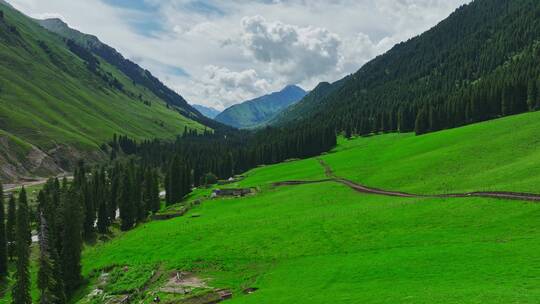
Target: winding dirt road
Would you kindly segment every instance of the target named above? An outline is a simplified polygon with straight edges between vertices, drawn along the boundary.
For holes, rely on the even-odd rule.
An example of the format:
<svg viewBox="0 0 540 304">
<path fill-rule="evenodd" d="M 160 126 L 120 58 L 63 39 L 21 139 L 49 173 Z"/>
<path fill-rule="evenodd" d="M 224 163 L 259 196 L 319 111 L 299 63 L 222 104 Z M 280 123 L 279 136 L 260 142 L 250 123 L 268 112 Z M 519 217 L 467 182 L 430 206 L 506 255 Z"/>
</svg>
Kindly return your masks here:
<svg viewBox="0 0 540 304">
<path fill-rule="evenodd" d="M 330 166 L 320 158 L 319 162 L 324 169 L 328 179 L 319 181 L 292 181 L 275 183 L 274 186 L 297 185 L 331 181 L 343 184 L 356 191 L 362 193 L 395 197 L 416 198 L 456 198 L 479 197 L 513 200 L 529 201 L 530 202 L 540 203 L 540 194 L 498 191 L 492 192 L 474 192 L 464 193 L 442 194 L 427 195 L 419 194 L 415 194 L 403 192 L 386 190 L 365 186 L 347 179 L 336 176 Z"/>
</svg>

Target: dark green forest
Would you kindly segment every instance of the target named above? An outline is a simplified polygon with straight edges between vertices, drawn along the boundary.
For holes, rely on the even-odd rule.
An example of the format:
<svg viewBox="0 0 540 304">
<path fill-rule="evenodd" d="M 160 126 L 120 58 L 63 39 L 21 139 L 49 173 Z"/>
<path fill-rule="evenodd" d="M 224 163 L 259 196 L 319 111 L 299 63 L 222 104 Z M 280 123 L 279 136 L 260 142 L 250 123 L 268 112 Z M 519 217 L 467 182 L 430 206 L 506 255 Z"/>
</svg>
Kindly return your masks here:
<svg viewBox="0 0 540 304">
<path fill-rule="evenodd" d="M 332 125 L 339 131 L 344 131 L 348 134 L 366 135 L 381 132 L 415 132 L 419 134 L 457 127 L 477 122 L 538 109 L 540 105 L 540 2 L 533 0 L 478 0 L 460 8 L 448 18 L 426 33 L 397 45 L 388 52 L 369 62 L 356 73 L 335 84 L 329 95 L 317 88 L 295 107 L 284 113 L 277 122 L 302 121 L 317 121 L 323 125 Z M 314 108 L 314 102 L 322 106 Z M 324 90 L 330 91 L 325 85 Z"/>
</svg>

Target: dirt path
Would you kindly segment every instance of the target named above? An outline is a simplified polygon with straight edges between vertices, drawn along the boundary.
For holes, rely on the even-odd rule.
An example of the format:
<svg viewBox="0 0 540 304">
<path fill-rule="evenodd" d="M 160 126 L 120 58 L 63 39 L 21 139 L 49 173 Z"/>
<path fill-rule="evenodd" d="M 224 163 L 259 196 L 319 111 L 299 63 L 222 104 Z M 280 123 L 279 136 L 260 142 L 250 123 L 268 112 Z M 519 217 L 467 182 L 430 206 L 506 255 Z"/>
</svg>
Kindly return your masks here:
<svg viewBox="0 0 540 304">
<path fill-rule="evenodd" d="M 320 158 L 319 162 L 324 169 L 326 175 L 329 179 L 317 182 L 332 181 L 343 184 L 356 191 L 362 193 L 395 197 L 418 198 L 456 198 L 479 197 L 514 200 L 528 201 L 531 202 L 540 203 L 540 194 L 498 191 L 492 192 L 473 192 L 465 193 L 443 194 L 429 195 L 417 194 L 379 189 L 365 186 L 347 179 L 336 176 L 330 166 Z M 291 181 L 289 182 L 282 182 L 273 184 L 277 186 L 296 185 L 314 183 L 309 181 L 304 182 L 300 181 Z"/>
<path fill-rule="evenodd" d="M 310 181 L 291 181 L 277 182 L 273 184 L 273 185 L 277 187 L 282 186 L 287 186 L 302 185 L 309 184 L 322 183 L 331 181 L 335 181 L 334 180 L 332 177 L 331 179 L 327 179 Z"/>
<path fill-rule="evenodd" d="M 29 187 L 41 185 L 45 184 L 48 180 L 48 178 L 39 178 L 39 179 L 24 181 L 12 184 L 4 184 L 4 191 L 7 192 L 11 192 L 20 188 L 24 186 L 25 187 Z M 56 177 L 60 179 L 61 179 L 65 177 L 69 180 L 71 180 L 74 178 L 71 176 L 64 175 L 60 175 Z"/>
</svg>

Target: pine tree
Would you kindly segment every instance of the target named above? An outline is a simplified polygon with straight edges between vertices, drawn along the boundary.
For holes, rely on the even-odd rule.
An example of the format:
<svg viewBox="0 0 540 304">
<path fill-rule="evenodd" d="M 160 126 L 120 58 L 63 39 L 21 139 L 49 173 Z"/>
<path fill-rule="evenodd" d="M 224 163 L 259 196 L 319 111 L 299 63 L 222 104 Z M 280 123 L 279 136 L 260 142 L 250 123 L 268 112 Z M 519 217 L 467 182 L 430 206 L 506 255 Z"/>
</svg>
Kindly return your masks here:
<svg viewBox="0 0 540 304">
<path fill-rule="evenodd" d="M 104 234 L 108 232 L 108 228 L 110 224 L 109 219 L 109 213 L 107 200 L 105 180 L 104 172 L 102 171 L 100 178 L 102 180 L 100 181 L 101 189 L 102 195 L 98 196 L 101 198 L 97 202 L 95 202 L 99 204 L 98 210 L 97 223 L 97 228 L 99 233 Z"/>
<path fill-rule="evenodd" d="M 537 93 L 538 91 L 536 85 L 536 80 L 530 80 L 528 86 L 527 103 L 529 111 L 534 110 L 536 106 L 537 100 Z"/>
<path fill-rule="evenodd" d="M 427 112 L 427 108 L 423 108 L 418 114 L 415 124 L 415 133 L 418 135 L 424 134 L 428 132 L 430 127 L 429 116 Z"/>
<path fill-rule="evenodd" d="M 55 292 L 56 280 L 54 276 L 54 271 L 50 252 L 52 248 L 50 247 L 49 238 L 49 227 L 43 211 L 42 209 L 39 216 L 40 223 L 39 236 L 39 246 L 40 250 L 38 278 L 37 283 L 40 293 L 39 303 L 46 304 L 58 303 L 58 300 L 55 296 Z M 40 196 L 45 195 L 41 191 Z M 40 200 L 44 200 L 43 196 Z"/>
<path fill-rule="evenodd" d="M 142 168 L 132 165 L 134 173 L 133 174 L 134 187 L 132 192 L 133 196 L 132 201 L 135 208 L 135 220 L 139 222 L 145 220 L 148 214 L 147 208 L 147 204 L 145 203 L 143 195 L 145 190 L 144 187 L 144 176 Z"/>
<path fill-rule="evenodd" d="M 150 200 L 150 207 L 151 211 L 155 213 L 159 211 L 161 207 L 160 204 L 160 197 L 159 180 L 158 173 L 154 170 L 153 169 L 151 173 L 151 177 L 152 183 L 151 181 Z"/>
<path fill-rule="evenodd" d="M 133 227 L 134 223 L 134 217 L 135 211 L 131 202 L 131 188 L 130 177 L 128 172 L 124 172 L 124 176 L 120 185 L 119 192 L 118 200 L 118 204 L 120 211 L 121 226 L 121 230 L 125 231 L 129 230 Z"/>
<path fill-rule="evenodd" d="M 62 269 L 63 279 L 65 286 L 65 291 L 66 295 L 70 295 L 79 285 L 81 281 L 81 253 L 83 240 L 82 235 L 82 212 L 80 204 L 80 193 L 79 193 L 73 189 L 70 189 L 63 194 L 63 203 L 64 207 L 63 214 L 64 224 L 65 228 L 63 233 L 61 259 L 62 257 Z"/>
<path fill-rule="evenodd" d="M 17 304 L 31 304 L 32 300 L 30 294 L 30 281 L 29 264 L 31 240 L 30 221 L 28 205 L 25 188 L 23 187 L 19 196 L 19 205 L 17 209 L 16 236 L 16 254 L 17 258 L 15 275 L 14 276 L 15 282 L 12 291 L 12 303 Z"/>
<path fill-rule="evenodd" d="M 48 299 L 52 298 L 55 302 L 47 302 L 49 303 L 62 304 L 66 303 L 66 299 L 59 252 L 61 250 L 62 236 L 63 230 L 59 229 L 63 226 L 62 222 L 63 205 L 60 201 L 60 187 L 58 179 L 50 179 L 43 188 L 38 197 L 40 205 L 40 227 L 46 226 L 40 229 L 40 247 L 42 238 L 47 240 L 45 248 L 39 251 L 44 253 L 43 268 L 43 272 L 41 276 L 42 286 L 46 286 L 45 295 L 39 299 Z M 40 280 L 40 275 L 38 272 L 38 280 Z M 49 272 L 51 278 L 48 279 Z"/>
<path fill-rule="evenodd" d="M 110 178 L 110 182 L 111 182 L 108 201 L 108 205 L 107 209 L 108 209 L 109 220 L 110 224 L 116 220 L 118 205 L 119 197 L 118 199 L 119 194 L 120 184 L 120 167 L 118 162 L 116 162 L 111 174 Z"/>
<path fill-rule="evenodd" d="M 171 205 L 172 203 L 172 198 L 171 194 L 172 189 L 171 188 L 170 175 L 170 171 L 166 171 L 168 172 L 165 174 L 164 182 L 165 190 L 165 201 L 167 206 Z"/>
<path fill-rule="evenodd" d="M 502 94 L 501 111 L 502 115 L 505 116 L 511 115 L 513 113 L 512 109 L 513 101 L 512 97 L 511 88 L 507 87 L 506 86 L 503 90 Z"/>
<path fill-rule="evenodd" d="M 143 201 L 144 207 L 147 212 L 150 211 L 154 212 L 153 209 L 153 202 L 152 198 L 153 186 L 153 177 L 152 170 L 148 167 L 145 171 L 144 183 L 143 194 Z"/>
<path fill-rule="evenodd" d="M 8 273 L 8 262 L 7 243 L 7 239 L 5 221 L 5 210 L 4 197 L 3 186 L 0 181 L 0 281 L 3 281 L 6 277 Z"/>
<path fill-rule="evenodd" d="M 540 79 L 539 77 L 536 83 L 537 92 L 536 95 L 536 99 L 535 110 L 539 110 L 540 108 Z"/>
<path fill-rule="evenodd" d="M 8 256 L 10 261 L 13 261 L 15 254 L 16 232 L 15 234 L 16 218 L 16 203 L 15 199 L 13 195 L 11 195 L 9 200 L 8 207 L 7 219 L 6 228 L 6 235 L 8 250 Z"/>
<path fill-rule="evenodd" d="M 107 193 L 106 176 L 104 168 L 102 168 L 101 171 L 95 171 L 94 176 L 94 180 L 93 184 L 94 186 L 93 193 L 94 199 L 94 205 L 98 207 L 97 214 L 97 228 L 99 233 L 103 234 L 107 233 L 109 225 L 108 206 L 107 199 L 108 195 Z"/>
<path fill-rule="evenodd" d="M 93 187 L 96 187 L 96 185 L 87 181 L 85 177 L 80 186 L 77 190 L 81 193 L 81 199 L 83 200 L 85 209 L 84 210 L 83 236 L 85 240 L 89 240 L 93 239 L 94 235 L 94 230 L 96 219 L 96 211 L 94 203 L 95 198 L 94 195 Z"/>
</svg>

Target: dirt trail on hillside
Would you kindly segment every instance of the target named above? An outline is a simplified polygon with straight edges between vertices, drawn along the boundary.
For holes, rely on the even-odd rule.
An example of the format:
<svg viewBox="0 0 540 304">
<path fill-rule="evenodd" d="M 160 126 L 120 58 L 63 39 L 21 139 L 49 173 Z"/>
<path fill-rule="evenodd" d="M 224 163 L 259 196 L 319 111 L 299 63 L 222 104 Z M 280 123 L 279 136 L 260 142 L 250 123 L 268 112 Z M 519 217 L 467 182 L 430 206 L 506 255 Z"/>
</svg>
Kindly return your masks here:
<svg viewBox="0 0 540 304">
<path fill-rule="evenodd" d="M 11 192 L 20 188 L 24 187 L 28 187 L 41 185 L 45 184 L 48 180 L 50 178 L 38 178 L 40 179 L 30 180 L 24 181 L 12 184 L 4 184 L 4 191 L 7 192 Z M 58 175 L 57 178 L 61 180 L 65 177 L 69 180 L 73 180 L 73 176 L 63 175 Z"/>
<path fill-rule="evenodd" d="M 502 199 L 527 201 L 531 202 L 540 203 L 540 194 L 498 191 L 492 192 L 474 192 L 464 193 L 442 194 L 429 195 L 406 193 L 407 192 L 392 191 L 369 187 L 335 175 L 331 167 L 323 160 L 319 158 L 319 162 L 324 169 L 326 175 L 329 179 L 317 182 L 332 181 L 343 184 L 356 191 L 362 193 L 395 197 L 416 198 L 456 198 L 479 197 Z M 308 181 L 304 182 L 300 181 L 291 181 L 289 182 L 285 182 L 275 183 L 276 186 L 293 185 L 297 185 L 313 183 L 313 181 Z"/>
<path fill-rule="evenodd" d="M 273 185 L 277 187 L 282 186 L 287 186 L 302 185 L 309 184 L 322 183 L 332 181 L 334 181 L 333 177 L 329 179 L 318 180 L 310 181 L 299 181 L 301 180 L 286 181 L 273 183 Z"/>
</svg>

